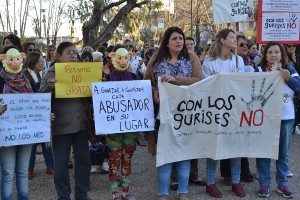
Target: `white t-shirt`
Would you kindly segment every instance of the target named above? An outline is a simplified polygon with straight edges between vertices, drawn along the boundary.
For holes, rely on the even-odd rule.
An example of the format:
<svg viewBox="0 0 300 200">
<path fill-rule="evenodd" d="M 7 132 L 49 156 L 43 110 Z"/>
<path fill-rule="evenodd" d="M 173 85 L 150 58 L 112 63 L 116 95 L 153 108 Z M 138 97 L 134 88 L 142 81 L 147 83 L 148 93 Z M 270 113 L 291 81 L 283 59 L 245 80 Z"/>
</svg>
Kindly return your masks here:
<svg viewBox="0 0 300 200">
<path fill-rule="evenodd" d="M 138 56 L 135 56 L 131 57 L 130 61 L 130 65 L 132 69 L 132 72 L 136 74 L 137 73 L 138 63 L 141 61 L 139 60 L 144 60 L 140 57 Z M 142 65 L 140 67 L 140 71 L 144 76 L 144 74 L 146 70 L 146 66 L 143 62 Z"/>
<path fill-rule="evenodd" d="M 218 57 L 217 59 L 213 60 L 210 59 L 212 58 L 206 57 L 204 60 L 203 65 L 202 63 L 203 70 L 203 74 L 204 78 L 205 78 L 212 75 L 216 73 L 223 72 L 245 72 L 244 62 L 242 58 L 243 57 L 237 56 L 238 59 L 236 59 L 236 55 L 232 55 L 232 57 L 227 59 L 228 60 L 223 60 Z M 238 63 L 235 61 L 238 60 Z"/>
</svg>

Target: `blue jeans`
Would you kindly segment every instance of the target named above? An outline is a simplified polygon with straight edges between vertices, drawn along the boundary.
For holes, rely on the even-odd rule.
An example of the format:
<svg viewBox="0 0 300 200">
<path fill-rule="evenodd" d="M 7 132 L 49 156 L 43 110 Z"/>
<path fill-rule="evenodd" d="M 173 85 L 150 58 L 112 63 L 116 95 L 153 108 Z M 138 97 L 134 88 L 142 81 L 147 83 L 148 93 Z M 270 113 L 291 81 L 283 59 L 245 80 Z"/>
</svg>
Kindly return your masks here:
<svg viewBox="0 0 300 200">
<path fill-rule="evenodd" d="M 46 147 L 45 143 L 42 143 L 38 144 L 33 144 L 32 147 L 30 159 L 29 166 L 28 170 L 31 171 L 35 170 L 34 169 L 36 157 L 36 151 L 37 145 L 41 145 L 42 147 L 42 151 L 45 161 L 47 168 L 54 168 L 54 160 L 53 156 L 52 149 L 51 147 Z"/>
<path fill-rule="evenodd" d="M 11 200 L 13 193 L 13 186 L 14 176 L 16 173 L 16 177 L 17 199 L 20 200 L 24 200 L 28 199 L 28 169 L 29 161 L 31 150 L 31 145 L 18 145 L 20 146 L 15 146 L 0 148 L 0 160 L 2 169 L 1 198 L 3 200 Z"/>
<path fill-rule="evenodd" d="M 230 159 L 231 169 L 231 181 L 233 184 L 240 183 L 241 164 L 241 158 L 232 158 Z M 207 185 L 210 185 L 215 184 L 216 169 L 217 161 L 209 158 L 207 158 L 206 167 L 206 173 Z"/>
<path fill-rule="evenodd" d="M 191 162 L 190 160 L 184 160 L 186 161 L 182 161 L 176 162 L 176 166 L 178 181 L 178 193 L 181 194 L 187 194 L 188 192 L 188 186 L 190 170 Z M 158 186 L 158 195 L 169 195 L 168 187 L 169 187 L 172 168 L 173 163 L 169 163 L 158 167 L 157 166 Z"/>
<path fill-rule="evenodd" d="M 280 134 L 279 143 L 279 151 L 278 160 L 276 160 L 276 182 L 279 186 L 286 185 L 288 184 L 288 180 L 287 175 L 289 169 L 288 165 L 289 159 L 289 150 L 294 121 L 293 119 L 289 120 L 281 120 Z M 265 186 L 269 186 L 271 181 L 270 168 L 271 159 L 265 158 L 257 158 L 256 161 L 259 177 L 259 184 Z"/>
<path fill-rule="evenodd" d="M 68 164 L 70 151 L 72 145 L 74 154 L 75 164 L 74 170 L 75 184 L 75 200 L 86 200 L 88 191 L 90 186 L 90 163 L 88 141 L 87 131 L 79 131 L 79 132 L 60 135 L 53 135 L 53 141 L 52 139 L 53 147 L 53 153 L 55 162 L 55 168 L 54 181 L 55 187 L 57 192 L 58 200 L 70 200 L 71 190 L 70 180 L 69 173 Z"/>
</svg>

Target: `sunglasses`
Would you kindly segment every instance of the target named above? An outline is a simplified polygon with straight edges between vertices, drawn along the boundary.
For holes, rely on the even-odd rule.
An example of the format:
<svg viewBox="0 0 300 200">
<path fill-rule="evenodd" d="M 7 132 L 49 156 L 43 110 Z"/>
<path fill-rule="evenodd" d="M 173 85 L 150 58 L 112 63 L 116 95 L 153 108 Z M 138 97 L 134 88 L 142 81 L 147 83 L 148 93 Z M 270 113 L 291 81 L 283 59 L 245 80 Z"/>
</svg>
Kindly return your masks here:
<svg viewBox="0 0 300 200">
<path fill-rule="evenodd" d="M 241 43 L 237 45 L 240 47 L 245 47 L 246 45 L 246 43 Z"/>
<path fill-rule="evenodd" d="M 295 47 L 295 45 L 286 45 L 288 49 L 289 48 Z"/>
<path fill-rule="evenodd" d="M 31 51 L 29 52 L 33 51 L 37 51 L 37 49 L 33 49 L 29 48 L 28 51 Z"/>
</svg>

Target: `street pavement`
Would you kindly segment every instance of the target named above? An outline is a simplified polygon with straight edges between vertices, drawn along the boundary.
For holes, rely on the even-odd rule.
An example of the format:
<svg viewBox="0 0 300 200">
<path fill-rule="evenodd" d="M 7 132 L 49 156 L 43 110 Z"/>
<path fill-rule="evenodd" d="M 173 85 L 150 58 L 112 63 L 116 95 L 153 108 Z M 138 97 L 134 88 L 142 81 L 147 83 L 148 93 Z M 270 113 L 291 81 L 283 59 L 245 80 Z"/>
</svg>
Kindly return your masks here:
<svg viewBox="0 0 300 200">
<path fill-rule="evenodd" d="M 147 153 L 147 147 L 138 146 L 136 151 L 133 156 L 132 173 L 130 188 L 130 193 L 135 196 L 137 200 L 157 200 L 157 182 L 155 166 L 155 157 L 153 157 Z M 30 199 L 39 200 L 53 200 L 57 198 L 52 175 L 45 174 L 46 169 L 42 155 L 38 153 L 37 157 L 36 166 L 33 179 L 29 181 L 29 193 Z M 294 176 L 289 179 L 289 185 L 295 196 L 294 199 L 300 200 L 300 193 L 299 189 L 300 183 L 299 179 L 300 171 L 300 135 L 293 135 L 291 145 L 290 168 Z M 110 188 L 107 174 L 95 173 L 97 174 L 91 174 L 91 183 L 89 197 L 94 200 L 112 200 Z M 190 184 L 189 189 L 189 196 L 190 200 L 199 200 L 204 199 L 209 200 L 214 198 L 210 197 L 205 191 L 205 187 Z M 246 197 L 242 199 L 260 199 L 257 195 L 257 191 L 259 187 L 257 179 L 253 183 L 243 183 Z M 224 185 L 220 176 L 218 169 L 217 180 L 217 184 L 223 193 L 223 200 L 231 200 L 238 199 L 231 190 L 231 187 Z M 272 180 L 272 184 L 270 188 L 270 196 L 268 199 L 276 200 L 285 199 L 275 191 L 276 187 L 275 178 L 275 163 L 273 160 L 271 167 Z M 199 159 L 199 178 L 205 178 L 205 159 Z M 69 173 L 72 184 L 72 199 L 74 199 L 74 186 L 73 169 L 69 169 Z M 251 171 L 255 173 L 255 159 L 249 159 Z M 170 190 L 170 200 L 177 199 L 176 192 Z M 14 199 L 16 199 L 16 195 L 14 192 Z"/>
</svg>

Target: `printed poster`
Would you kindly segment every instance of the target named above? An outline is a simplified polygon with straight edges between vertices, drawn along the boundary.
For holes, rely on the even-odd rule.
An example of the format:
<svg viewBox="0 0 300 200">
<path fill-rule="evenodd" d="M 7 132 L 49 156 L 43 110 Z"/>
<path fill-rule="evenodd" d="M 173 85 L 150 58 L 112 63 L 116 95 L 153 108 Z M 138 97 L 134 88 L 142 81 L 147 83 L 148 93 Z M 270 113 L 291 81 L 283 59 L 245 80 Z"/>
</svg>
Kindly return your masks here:
<svg viewBox="0 0 300 200">
<path fill-rule="evenodd" d="M 262 1 L 258 1 L 258 5 L 257 38 L 257 43 L 266 43 L 270 41 L 277 41 L 284 44 L 300 44 L 300 0 L 264 0 Z"/>
</svg>

